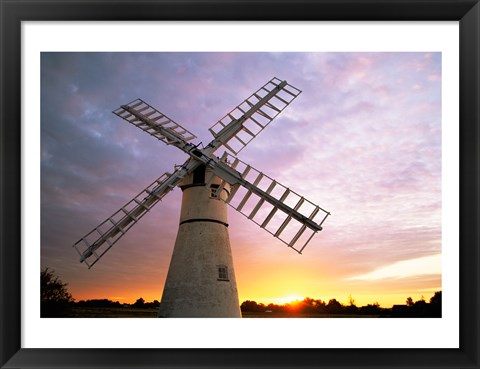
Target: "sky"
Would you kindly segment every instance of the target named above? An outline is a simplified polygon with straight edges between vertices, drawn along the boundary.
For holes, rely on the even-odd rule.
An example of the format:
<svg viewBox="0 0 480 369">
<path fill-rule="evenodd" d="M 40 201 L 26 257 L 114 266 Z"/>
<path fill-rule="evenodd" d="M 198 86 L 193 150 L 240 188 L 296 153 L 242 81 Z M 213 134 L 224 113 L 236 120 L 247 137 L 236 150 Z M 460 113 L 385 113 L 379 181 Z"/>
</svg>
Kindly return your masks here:
<svg viewBox="0 0 480 369">
<path fill-rule="evenodd" d="M 80 263 L 73 244 L 135 196 L 163 173 L 186 161 L 186 154 L 155 139 L 113 114 L 113 110 L 137 98 L 141 98 L 195 134 L 194 143 L 208 144 L 213 138 L 207 129 L 273 77 L 285 80 L 303 92 L 238 155 L 240 159 L 330 212 L 323 230 L 315 236 L 301 255 L 292 250 L 233 209 L 229 208 L 229 231 L 240 301 L 251 300 L 278 303 L 309 297 L 327 301 L 332 298 L 346 304 L 351 296 L 359 306 L 376 302 L 385 307 L 404 303 L 407 297 L 427 299 L 442 288 L 441 246 L 441 53 L 174 53 L 43 53 L 41 57 L 41 266 L 54 269 L 76 300 L 102 298 L 131 303 L 142 297 L 147 301 L 160 300 L 178 227 L 181 193 L 177 187 L 146 215 L 91 269 Z"/>
</svg>

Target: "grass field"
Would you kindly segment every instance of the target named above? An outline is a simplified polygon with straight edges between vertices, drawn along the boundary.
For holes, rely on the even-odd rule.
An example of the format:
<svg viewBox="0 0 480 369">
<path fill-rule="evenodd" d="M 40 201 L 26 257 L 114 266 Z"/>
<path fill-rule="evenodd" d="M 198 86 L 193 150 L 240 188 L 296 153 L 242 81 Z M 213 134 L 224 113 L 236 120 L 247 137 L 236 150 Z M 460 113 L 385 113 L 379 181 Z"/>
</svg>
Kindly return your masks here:
<svg viewBox="0 0 480 369">
<path fill-rule="evenodd" d="M 260 313 L 254 312 L 245 312 L 241 314 L 243 318 L 377 318 L 381 316 L 377 315 L 371 315 L 339 314 L 315 314 L 293 313 L 277 313 L 271 312 L 273 313 L 259 312 Z"/>
<path fill-rule="evenodd" d="M 133 308 L 115 307 L 111 308 L 99 307 L 73 307 L 68 317 L 77 318 L 157 318 L 158 309 L 144 308 Z M 243 318 L 373 318 L 380 317 L 377 315 L 367 315 L 321 314 L 282 313 L 252 312 L 245 312 L 241 314 Z"/>
<path fill-rule="evenodd" d="M 73 307 L 68 317 L 81 318 L 156 318 L 158 313 L 158 309 L 127 308 L 121 307 L 77 307 Z"/>
</svg>

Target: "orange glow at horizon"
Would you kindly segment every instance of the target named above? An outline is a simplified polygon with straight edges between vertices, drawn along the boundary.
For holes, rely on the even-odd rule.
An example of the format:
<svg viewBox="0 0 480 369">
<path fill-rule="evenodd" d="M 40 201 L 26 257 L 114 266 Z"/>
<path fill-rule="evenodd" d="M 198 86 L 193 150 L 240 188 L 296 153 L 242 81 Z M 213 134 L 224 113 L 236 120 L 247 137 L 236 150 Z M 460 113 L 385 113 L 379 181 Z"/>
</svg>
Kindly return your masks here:
<svg viewBox="0 0 480 369">
<path fill-rule="evenodd" d="M 321 258 L 299 256 L 291 253 L 291 250 L 277 247 L 278 252 L 266 260 L 239 253 L 238 243 L 233 240 L 235 271 L 240 303 L 249 300 L 267 305 L 271 303 L 281 305 L 296 301 L 301 301 L 307 297 L 327 303 L 331 299 L 335 299 L 344 305 L 349 305 L 351 296 L 359 307 L 378 302 L 383 307 L 389 308 L 394 305 L 403 305 L 409 296 L 416 302 L 423 296 L 427 302 L 434 293 L 442 290 L 441 273 L 433 274 L 420 283 L 417 276 L 420 270 L 407 268 L 413 275 L 405 275 L 400 278 L 387 278 L 383 274 L 377 279 L 358 278 L 367 274 L 356 273 L 354 277 L 340 278 L 347 272 L 340 268 L 340 263 L 332 263 L 329 256 L 324 262 Z M 142 287 L 138 289 L 138 280 L 125 279 L 120 281 L 112 281 L 106 285 L 70 283 L 68 287 L 76 301 L 92 299 L 107 299 L 130 304 L 142 297 L 146 302 L 161 301 L 165 276 L 159 270 L 156 275 L 143 275 L 138 277 L 142 283 Z M 411 264 L 404 262 L 405 265 L 415 265 L 421 260 L 441 262 L 439 257 L 429 257 L 430 258 L 413 259 Z M 397 269 L 398 263 L 392 265 L 392 270 Z M 264 247 L 276 248 L 272 244 Z M 438 271 L 433 268 L 432 273 Z"/>
<path fill-rule="evenodd" d="M 406 291 L 408 290 L 390 292 L 386 291 L 378 294 L 372 293 L 366 289 L 357 293 L 355 291 L 342 293 L 337 293 L 334 291 L 328 291 L 319 294 L 312 291 L 303 290 L 300 292 L 293 292 L 279 293 L 270 293 L 260 294 L 251 285 L 249 288 L 239 289 L 239 303 L 249 300 L 267 305 L 271 303 L 277 305 L 282 305 L 302 301 L 306 298 L 321 300 L 328 304 L 330 299 L 335 299 L 344 305 L 349 305 L 350 297 L 353 298 L 355 305 L 359 307 L 378 302 L 382 307 L 389 308 L 394 305 L 403 305 L 408 297 L 412 297 L 413 301 L 419 301 L 422 297 L 428 302 L 435 292 L 443 290 L 440 284 L 436 287 Z M 146 302 L 161 301 L 162 292 L 158 285 L 153 284 L 141 290 L 133 288 L 128 290 L 118 286 L 110 286 L 113 288 L 83 289 L 70 288 L 69 289 L 76 301 L 96 299 L 107 299 L 116 302 L 131 304 L 142 297 Z M 272 285 L 272 289 L 280 292 L 281 290 Z"/>
</svg>

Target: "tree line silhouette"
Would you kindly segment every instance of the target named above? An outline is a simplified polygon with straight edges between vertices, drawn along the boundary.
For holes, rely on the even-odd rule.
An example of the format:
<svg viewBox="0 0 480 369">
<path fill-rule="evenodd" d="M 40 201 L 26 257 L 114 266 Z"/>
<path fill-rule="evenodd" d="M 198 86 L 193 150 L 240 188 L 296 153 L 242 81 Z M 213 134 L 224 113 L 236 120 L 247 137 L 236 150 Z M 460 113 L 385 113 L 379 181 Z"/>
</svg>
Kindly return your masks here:
<svg viewBox="0 0 480 369">
<path fill-rule="evenodd" d="M 142 308 L 146 309 L 151 308 L 157 308 L 160 306 L 160 302 L 157 299 L 152 302 L 146 302 L 141 296 L 135 303 L 131 304 L 121 303 L 118 301 L 114 301 L 107 299 L 97 299 L 81 300 L 74 305 L 81 307 L 103 307 L 108 308 L 123 307 Z"/>
<path fill-rule="evenodd" d="M 307 297 L 305 299 L 294 301 L 280 305 L 271 303 L 267 305 L 248 300 L 241 303 L 241 309 L 243 313 L 271 313 L 296 314 L 345 315 L 371 315 L 389 317 L 441 317 L 441 291 L 437 291 L 430 299 L 428 304 L 423 297 L 414 303 L 412 297 L 407 297 L 405 305 L 395 305 L 390 308 L 380 307 L 378 302 L 364 306 L 358 307 L 352 297 L 350 296 L 348 305 L 344 305 L 335 299 L 331 299 L 327 302 L 319 299 L 314 299 Z"/>
<path fill-rule="evenodd" d="M 377 302 L 360 307 L 356 306 L 354 299 L 350 296 L 348 304 L 344 305 L 335 299 L 330 299 L 328 303 L 319 299 L 314 299 L 307 297 L 300 301 L 299 300 L 280 305 L 271 303 L 267 305 L 249 300 L 244 301 L 240 306 L 242 313 L 269 314 L 281 313 L 285 315 L 296 315 L 300 314 L 309 315 L 370 315 L 384 317 L 442 317 L 442 292 L 437 290 L 427 303 L 423 297 L 415 303 L 411 297 L 406 298 L 405 305 L 395 305 L 391 308 L 382 308 Z M 143 309 L 158 309 L 160 301 L 147 302 L 141 297 L 132 304 L 123 304 L 118 301 L 112 301 L 108 299 L 99 299 L 83 300 L 76 302 L 67 289 L 68 284 L 61 281 L 52 269 L 46 267 L 41 272 L 41 317 L 65 317 L 71 315 L 72 308 L 77 307 L 90 308 L 116 308 L 125 307 Z"/>
<path fill-rule="evenodd" d="M 40 278 L 41 290 L 40 300 L 41 309 L 40 313 L 42 318 L 57 317 L 67 317 L 72 315 L 72 309 L 76 307 L 89 308 L 115 308 L 126 307 L 148 309 L 158 309 L 160 303 L 157 299 L 152 302 L 147 302 L 141 297 L 132 304 L 122 304 L 118 301 L 112 301 L 108 299 L 99 299 L 81 300 L 77 302 L 67 290 L 68 283 L 63 283 L 51 268 L 47 267 L 42 269 Z"/>
</svg>

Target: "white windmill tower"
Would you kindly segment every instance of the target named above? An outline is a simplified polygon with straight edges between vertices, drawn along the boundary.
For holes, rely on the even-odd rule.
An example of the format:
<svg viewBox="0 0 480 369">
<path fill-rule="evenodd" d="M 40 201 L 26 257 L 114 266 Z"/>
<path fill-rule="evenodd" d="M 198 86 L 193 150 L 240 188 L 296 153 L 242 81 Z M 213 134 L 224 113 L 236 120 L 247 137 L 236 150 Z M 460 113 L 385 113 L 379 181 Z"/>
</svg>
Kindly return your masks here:
<svg viewBox="0 0 480 369">
<path fill-rule="evenodd" d="M 316 205 L 235 157 L 225 152 L 220 159 L 214 153 L 223 146 L 235 155 L 263 130 L 275 117 L 302 92 L 284 81 L 273 78 L 216 123 L 209 130 L 215 138 L 203 148 L 188 142 L 196 137 L 190 132 L 139 98 L 113 111 L 117 115 L 168 145 L 175 146 L 189 155 L 188 159 L 171 174 L 166 172 L 110 217 L 73 245 L 80 255 L 80 262 L 84 262 L 90 268 L 144 215 L 173 188 L 179 185 L 183 193 L 179 228 L 159 310 L 159 317 L 241 317 L 232 256 L 228 233 L 227 204 L 235 209 L 296 251 L 300 254 L 316 232 L 320 231 L 329 213 Z"/>
</svg>

